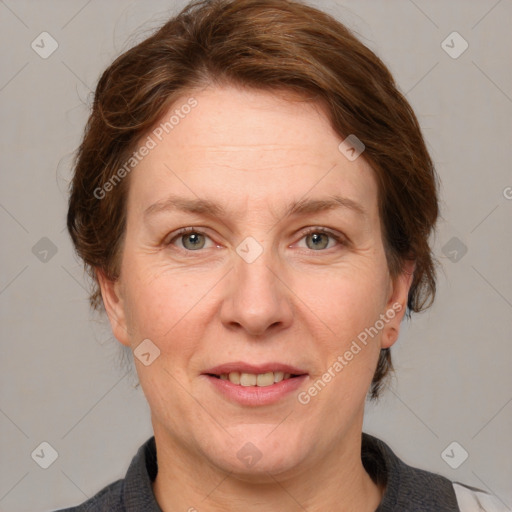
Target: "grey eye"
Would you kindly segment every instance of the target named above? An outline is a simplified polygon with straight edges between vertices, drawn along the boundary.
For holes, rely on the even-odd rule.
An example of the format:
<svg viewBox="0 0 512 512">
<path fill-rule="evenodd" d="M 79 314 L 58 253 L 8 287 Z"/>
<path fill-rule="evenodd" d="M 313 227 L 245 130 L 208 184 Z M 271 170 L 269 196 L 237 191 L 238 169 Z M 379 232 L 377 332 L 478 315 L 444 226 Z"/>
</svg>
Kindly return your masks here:
<svg viewBox="0 0 512 512">
<path fill-rule="evenodd" d="M 324 249 L 328 246 L 330 237 L 327 234 L 318 232 L 319 233 L 313 233 L 306 236 L 306 244 L 308 248 L 313 250 Z"/>
<path fill-rule="evenodd" d="M 204 235 L 197 233 L 191 232 L 193 233 L 188 233 L 182 236 L 181 239 L 184 248 L 190 250 L 195 250 L 202 249 L 205 244 L 205 239 Z"/>
</svg>

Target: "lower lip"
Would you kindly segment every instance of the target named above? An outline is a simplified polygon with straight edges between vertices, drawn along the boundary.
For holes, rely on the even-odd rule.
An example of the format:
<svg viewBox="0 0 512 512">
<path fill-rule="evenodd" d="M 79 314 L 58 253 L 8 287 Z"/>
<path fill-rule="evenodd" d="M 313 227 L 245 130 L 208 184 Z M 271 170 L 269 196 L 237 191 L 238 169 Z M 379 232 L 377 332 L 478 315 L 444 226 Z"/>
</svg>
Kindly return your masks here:
<svg viewBox="0 0 512 512">
<path fill-rule="evenodd" d="M 206 374 L 205 376 L 213 387 L 225 397 L 232 401 L 242 405 L 253 406 L 274 404 L 296 391 L 304 382 L 308 375 L 298 376 L 280 381 L 269 386 L 243 386 L 234 384 L 227 380 L 223 380 Z"/>
</svg>

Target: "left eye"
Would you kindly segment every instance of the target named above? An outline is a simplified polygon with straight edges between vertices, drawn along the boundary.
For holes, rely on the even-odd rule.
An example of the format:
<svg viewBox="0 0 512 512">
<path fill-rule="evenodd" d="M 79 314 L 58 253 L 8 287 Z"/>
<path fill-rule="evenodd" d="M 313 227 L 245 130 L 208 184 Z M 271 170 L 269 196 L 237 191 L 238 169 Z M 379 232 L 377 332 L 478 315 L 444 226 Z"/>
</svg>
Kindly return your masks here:
<svg viewBox="0 0 512 512">
<path fill-rule="evenodd" d="M 199 231 L 193 230 L 184 230 L 179 233 L 171 240 L 169 241 L 169 245 L 177 243 L 179 248 L 189 251 L 195 251 L 206 248 L 207 241 L 211 239 L 205 234 Z"/>
<path fill-rule="evenodd" d="M 306 248 L 316 251 L 330 248 L 340 241 L 339 237 L 332 233 L 317 229 L 305 234 L 301 240 L 305 240 Z"/>
</svg>

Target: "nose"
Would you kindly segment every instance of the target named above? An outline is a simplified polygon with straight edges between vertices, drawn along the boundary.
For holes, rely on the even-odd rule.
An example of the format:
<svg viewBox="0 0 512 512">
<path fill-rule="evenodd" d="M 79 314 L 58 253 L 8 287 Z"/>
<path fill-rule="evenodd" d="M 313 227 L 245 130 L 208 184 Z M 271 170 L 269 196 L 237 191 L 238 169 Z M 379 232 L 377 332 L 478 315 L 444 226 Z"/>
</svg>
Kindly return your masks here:
<svg viewBox="0 0 512 512">
<path fill-rule="evenodd" d="M 244 329 L 248 335 L 259 336 L 278 331 L 291 325 L 293 317 L 291 298 L 292 293 L 286 285 L 283 273 L 279 272 L 278 263 L 271 261 L 271 255 L 266 251 L 250 264 L 236 255 L 235 268 L 229 273 L 226 294 L 222 304 L 220 313 L 222 323 L 229 329 Z"/>
</svg>

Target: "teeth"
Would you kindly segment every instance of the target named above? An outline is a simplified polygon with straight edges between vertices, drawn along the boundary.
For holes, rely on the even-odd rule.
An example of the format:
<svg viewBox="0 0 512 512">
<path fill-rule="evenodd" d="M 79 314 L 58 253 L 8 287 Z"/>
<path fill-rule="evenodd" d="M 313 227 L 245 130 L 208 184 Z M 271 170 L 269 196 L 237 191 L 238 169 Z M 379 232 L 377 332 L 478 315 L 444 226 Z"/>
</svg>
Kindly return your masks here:
<svg viewBox="0 0 512 512">
<path fill-rule="evenodd" d="M 257 375 L 257 379 L 256 382 L 257 386 L 262 387 L 268 386 L 274 384 L 274 373 L 272 372 L 267 372 L 269 373 L 261 374 Z"/>
<path fill-rule="evenodd" d="M 236 384 L 240 384 L 240 373 L 238 372 L 233 372 L 229 373 L 228 377 L 231 383 Z"/>
<path fill-rule="evenodd" d="M 240 385 L 247 387 L 248 386 L 255 386 L 257 383 L 257 375 L 245 373 L 241 373 L 240 378 Z"/>
<path fill-rule="evenodd" d="M 255 374 L 235 372 L 231 372 L 228 374 L 222 374 L 218 377 L 222 380 L 228 380 L 234 384 L 246 387 L 252 386 L 265 387 L 282 381 L 283 380 L 291 378 L 291 374 L 278 371 L 274 372 L 269 372 L 261 374 Z"/>
</svg>

